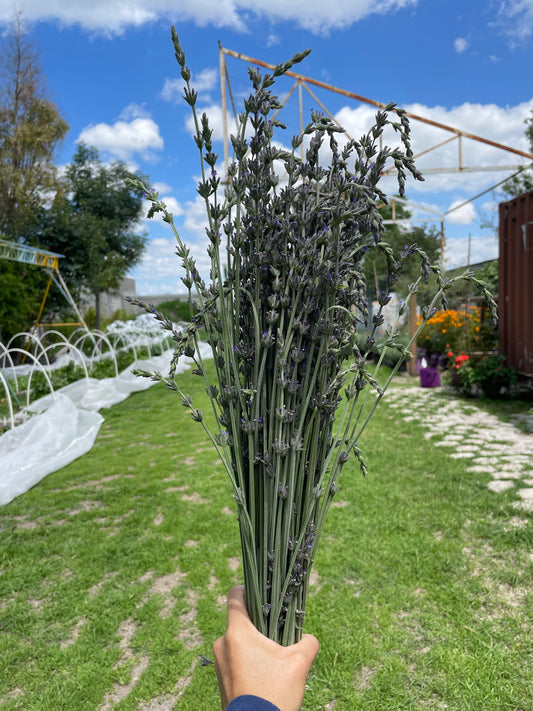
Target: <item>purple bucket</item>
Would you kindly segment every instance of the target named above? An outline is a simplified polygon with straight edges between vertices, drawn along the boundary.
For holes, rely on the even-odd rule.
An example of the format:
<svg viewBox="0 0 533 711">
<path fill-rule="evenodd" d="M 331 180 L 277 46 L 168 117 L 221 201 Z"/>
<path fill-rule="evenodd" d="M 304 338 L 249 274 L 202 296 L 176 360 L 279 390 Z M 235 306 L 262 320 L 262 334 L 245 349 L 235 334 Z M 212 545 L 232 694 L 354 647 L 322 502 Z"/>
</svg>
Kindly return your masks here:
<svg viewBox="0 0 533 711">
<path fill-rule="evenodd" d="M 440 386 L 440 373 L 437 368 L 433 367 L 420 368 L 420 375 L 421 387 L 427 388 L 438 387 Z"/>
</svg>

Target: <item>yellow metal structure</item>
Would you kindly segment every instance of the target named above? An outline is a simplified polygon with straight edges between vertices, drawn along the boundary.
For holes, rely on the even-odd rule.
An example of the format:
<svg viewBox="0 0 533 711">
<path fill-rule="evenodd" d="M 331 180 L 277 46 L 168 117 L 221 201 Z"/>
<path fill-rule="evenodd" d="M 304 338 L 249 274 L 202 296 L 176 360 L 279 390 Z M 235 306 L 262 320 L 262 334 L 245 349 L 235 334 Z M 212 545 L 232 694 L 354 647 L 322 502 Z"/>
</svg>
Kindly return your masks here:
<svg viewBox="0 0 533 711">
<path fill-rule="evenodd" d="M 42 249 L 19 244 L 0 238 L 0 258 L 36 266 L 42 268 L 50 275 L 40 307 L 38 316 L 32 330 L 32 335 L 38 326 L 45 327 L 62 326 L 66 325 L 81 326 L 88 330 L 86 325 L 59 271 L 59 260 L 65 256 Z M 61 323 L 41 324 L 40 321 L 52 282 L 54 282 L 65 298 L 73 308 L 79 321 L 66 324 Z"/>
</svg>

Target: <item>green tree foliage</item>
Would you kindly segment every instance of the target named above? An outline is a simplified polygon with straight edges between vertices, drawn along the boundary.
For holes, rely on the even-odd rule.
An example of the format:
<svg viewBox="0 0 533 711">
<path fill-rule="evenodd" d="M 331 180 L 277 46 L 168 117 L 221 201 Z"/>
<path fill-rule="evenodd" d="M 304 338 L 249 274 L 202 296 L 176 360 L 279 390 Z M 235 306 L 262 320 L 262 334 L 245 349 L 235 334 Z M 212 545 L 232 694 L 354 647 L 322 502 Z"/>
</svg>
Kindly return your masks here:
<svg viewBox="0 0 533 711">
<path fill-rule="evenodd" d="M 507 182 L 503 188 L 506 193 L 511 197 L 517 196 L 528 191 L 533 190 L 533 163 L 528 170 L 524 171 Z M 530 116 L 525 121 L 526 126 L 525 133 L 529 143 L 529 151 L 533 153 L 533 110 Z"/>
<path fill-rule="evenodd" d="M 129 184 L 129 180 L 147 180 L 144 176 L 130 171 L 123 162 L 114 162 L 109 165 L 102 163 L 97 150 L 81 143 L 66 171 L 63 189 L 58 192 L 46 218 L 45 225 L 41 235 L 42 246 L 66 256 L 61 262 L 61 270 L 72 289 L 79 294 L 82 289 L 87 289 L 95 298 L 96 322 L 100 325 L 100 294 L 116 288 L 129 270 L 139 262 L 146 244 L 146 236 L 139 233 L 139 220 L 141 216 L 143 203 L 143 193 Z"/>
<path fill-rule="evenodd" d="M 426 252 L 431 262 L 435 263 L 440 260 L 441 238 L 439 230 L 433 226 L 411 226 L 404 222 L 411 217 L 411 213 L 402 203 L 395 201 L 393 214 L 392 200 L 389 204 L 380 208 L 380 214 L 385 221 L 394 219 L 398 221 L 387 225 L 383 241 L 391 247 L 396 254 L 406 246 L 417 244 L 422 250 Z M 367 258 L 365 262 L 365 273 L 369 294 L 376 300 L 378 292 L 386 290 L 387 268 L 387 257 L 385 252 L 378 253 L 375 249 L 372 258 Z M 403 299 L 407 294 L 411 283 L 415 281 L 418 275 L 419 265 L 414 258 L 406 261 L 406 264 L 400 278 L 392 289 Z M 418 303 L 422 306 L 429 302 L 427 297 L 435 291 L 430 286 L 422 285 L 418 293 Z"/>
<path fill-rule="evenodd" d="M 0 260 L 0 342 L 6 344 L 13 335 L 22 331 L 30 330 L 37 317 L 48 277 L 38 268 L 11 261 Z"/>
<path fill-rule="evenodd" d="M 37 242 L 36 235 L 49 194 L 56 187 L 56 172 L 54 158 L 57 149 L 68 131 L 68 126 L 55 105 L 48 95 L 37 52 L 25 29 L 21 14 L 17 12 L 10 30 L 0 41 L 0 237 L 33 245 Z M 36 317 L 48 277 L 38 268 L 0 259 L 0 337 L 5 343 L 15 332 L 30 329 Z"/>
<path fill-rule="evenodd" d="M 68 131 L 68 125 L 61 116 L 57 107 L 48 96 L 37 53 L 24 28 L 21 15 L 17 13 L 11 31 L 0 45 L 0 232 L 14 239 L 31 243 L 33 230 L 47 192 L 56 186 L 55 152 Z"/>
</svg>

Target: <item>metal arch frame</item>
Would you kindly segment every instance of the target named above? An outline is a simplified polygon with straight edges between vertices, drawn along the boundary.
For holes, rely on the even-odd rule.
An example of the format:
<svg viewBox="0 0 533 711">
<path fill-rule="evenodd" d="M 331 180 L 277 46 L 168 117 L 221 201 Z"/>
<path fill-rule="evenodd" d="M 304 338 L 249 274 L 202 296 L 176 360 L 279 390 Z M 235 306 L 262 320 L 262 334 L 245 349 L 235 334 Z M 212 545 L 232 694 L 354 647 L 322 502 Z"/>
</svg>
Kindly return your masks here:
<svg viewBox="0 0 533 711">
<path fill-rule="evenodd" d="M 492 172 L 503 170 L 513 170 L 512 174 L 477 195 L 450 209 L 443 213 L 435 213 L 440 216 L 432 219 L 441 221 L 441 262 L 444 267 L 444 223 L 446 216 L 503 184 L 531 166 L 520 164 L 493 166 L 464 166 L 462 158 L 462 138 L 481 143 L 533 161 L 533 153 L 517 149 L 410 112 L 405 113 L 410 119 L 426 124 L 454 135 L 415 155 L 415 159 L 457 139 L 458 146 L 457 166 L 448 168 L 429 168 L 424 170 L 425 174 L 439 173 Z M 324 82 L 300 74 L 289 70 L 285 74 L 297 80 L 281 103 L 282 108 L 297 87 L 298 88 L 300 129 L 303 130 L 302 87 L 306 90 L 322 109 L 339 127 L 343 128 L 334 116 L 310 88 L 311 85 L 336 93 L 359 102 L 368 104 L 381 109 L 386 108 L 386 104 Z M 219 42 L 219 59 L 223 128 L 224 161 L 226 174 L 229 166 L 229 135 L 228 130 L 226 84 L 229 90 L 234 112 L 235 110 L 225 57 L 229 56 L 253 65 L 273 70 L 276 66 L 263 61 L 223 47 Z M 391 174 L 396 169 L 390 168 L 384 174 Z M 416 206 L 413 201 L 404 201 L 408 204 Z M 302 143 L 302 158 L 304 148 Z"/>
<path fill-rule="evenodd" d="M 413 120 L 424 123 L 453 134 L 451 137 L 419 153 L 415 158 L 432 151 L 441 146 L 454 140 L 458 139 L 458 166 L 454 168 L 442 168 L 426 169 L 425 173 L 436 172 L 463 172 L 492 171 L 523 168 L 521 165 L 501 166 L 480 166 L 468 167 L 462 165 L 462 138 L 470 139 L 533 161 L 533 153 L 523 151 L 433 120 L 407 111 L 406 116 Z M 335 123 L 341 126 L 308 85 L 312 85 L 382 109 L 386 108 L 386 104 L 318 80 L 300 74 L 289 70 L 284 74 L 296 79 L 295 84 L 285 99 L 283 105 L 298 85 L 301 98 L 301 87 L 305 88 L 312 97 Z M 250 64 L 274 70 L 276 66 L 223 47 L 219 44 L 219 59 L 221 84 L 222 106 L 224 125 L 224 151 L 226 166 L 229 162 L 229 139 L 227 131 L 227 116 L 226 83 L 229 79 L 225 60 L 225 56 L 233 57 Z M 300 121 L 302 121 L 302 106 L 300 101 Z"/>
</svg>

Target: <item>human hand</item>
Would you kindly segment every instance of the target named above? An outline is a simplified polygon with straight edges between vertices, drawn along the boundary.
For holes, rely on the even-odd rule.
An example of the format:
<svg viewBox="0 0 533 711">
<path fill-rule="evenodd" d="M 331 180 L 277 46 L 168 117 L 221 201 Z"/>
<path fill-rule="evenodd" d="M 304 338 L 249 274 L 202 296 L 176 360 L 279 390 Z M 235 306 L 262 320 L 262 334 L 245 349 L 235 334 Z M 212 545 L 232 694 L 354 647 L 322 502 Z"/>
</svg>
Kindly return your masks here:
<svg viewBox="0 0 533 711">
<path fill-rule="evenodd" d="M 304 695 L 306 679 L 313 661 L 319 649 L 319 643 L 313 635 L 304 634 L 299 643 L 285 647 L 280 645 L 261 634 L 252 623 L 246 610 L 243 586 L 235 586 L 228 592 L 228 626 L 225 634 L 214 642 L 213 648 L 215 659 L 215 667 L 219 685 L 223 709 L 235 698 L 242 695 L 255 695 L 271 702 L 282 711 L 299 711 Z"/>
</svg>

